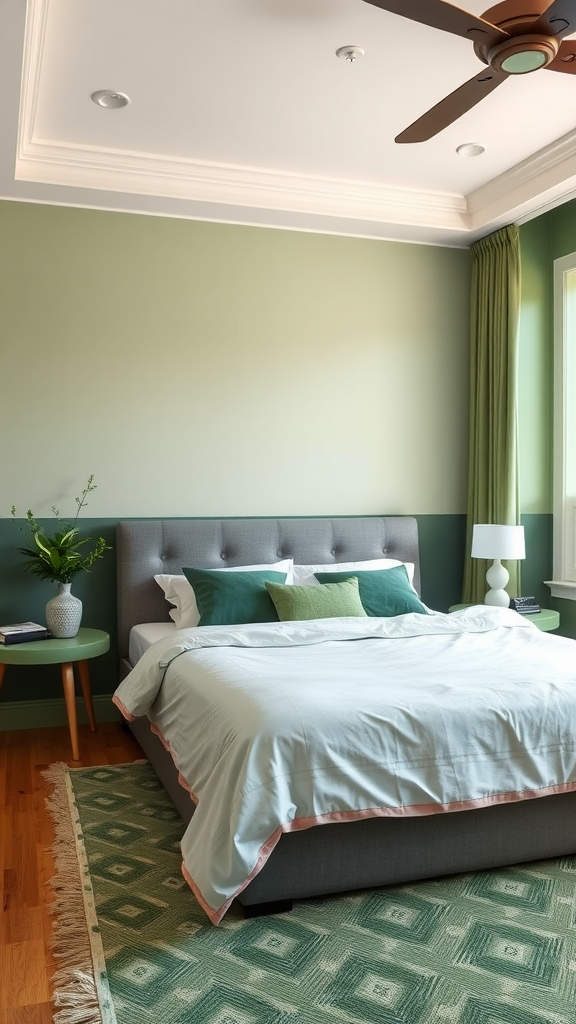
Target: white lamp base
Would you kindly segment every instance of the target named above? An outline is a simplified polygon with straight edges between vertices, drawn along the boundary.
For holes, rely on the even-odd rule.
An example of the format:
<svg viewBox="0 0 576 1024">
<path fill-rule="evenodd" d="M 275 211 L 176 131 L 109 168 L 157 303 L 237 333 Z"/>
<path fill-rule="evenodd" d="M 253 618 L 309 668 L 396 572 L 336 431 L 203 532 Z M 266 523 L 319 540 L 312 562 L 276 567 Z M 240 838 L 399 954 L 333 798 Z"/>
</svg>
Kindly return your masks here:
<svg viewBox="0 0 576 1024">
<path fill-rule="evenodd" d="M 490 588 L 486 594 L 484 599 L 484 603 L 492 606 L 509 607 L 510 599 L 505 589 L 509 579 L 509 572 L 502 564 L 500 559 L 495 559 L 486 574 L 486 580 Z"/>
</svg>

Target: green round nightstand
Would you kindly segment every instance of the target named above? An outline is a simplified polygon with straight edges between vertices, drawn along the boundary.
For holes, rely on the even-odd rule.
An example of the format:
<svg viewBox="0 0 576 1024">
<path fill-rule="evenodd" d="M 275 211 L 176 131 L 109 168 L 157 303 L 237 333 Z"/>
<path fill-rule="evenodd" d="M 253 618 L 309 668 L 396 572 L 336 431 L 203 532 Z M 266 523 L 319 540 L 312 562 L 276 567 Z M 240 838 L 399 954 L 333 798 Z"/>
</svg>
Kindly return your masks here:
<svg viewBox="0 0 576 1024">
<path fill-rule="evenodd" d="M 0 689 L 3 682 L 6 665 L 37 665 L 60 664 L 64 694 L 71 739 L 73 760 L 79 760 L 79 751 L 73 664 L 76 663 L 83 696 L 87 711 L 91 731 L 96 731 L 96 726 L 92 700 L 88 660 L 106 653 L 110 646 L 110 638 L 108 633 L 97 629 L 81 628 L 75 637 L 64 639 L 50 639 L 4 646 L 0 644 Z"/>
<path fill-rule="evenodd" d="M 548 609 L 541 609 L 539 612 L 522 616 L 524 618 L 531 621 L 542 631 L 551 631 L 559 628 L 559 612 Z M 464 608 L 471 607 L 471 604 L 456 604 L 449 607 L 449 612 L 457 611 Z M 481 607 L 491 607 L 486 605 L 481 605 Z"/>
</svg>

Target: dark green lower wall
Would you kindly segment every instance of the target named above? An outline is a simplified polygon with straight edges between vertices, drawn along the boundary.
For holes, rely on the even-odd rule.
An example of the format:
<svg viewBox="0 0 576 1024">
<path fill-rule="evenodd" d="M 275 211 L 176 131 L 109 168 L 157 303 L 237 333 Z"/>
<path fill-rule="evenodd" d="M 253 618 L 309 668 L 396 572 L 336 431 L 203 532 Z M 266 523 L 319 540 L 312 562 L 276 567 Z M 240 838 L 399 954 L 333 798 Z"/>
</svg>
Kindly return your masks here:
<svg viewBox="0 0 576 1024">
<path fill-rule="evenodd" d="M 418 515 L 423 602 L 442 612 L 461 600 L 466 528 L 466 517 L 462 515 Z M 83 624 L 109 631 L 112 639 L 110 653 L 91 662 L 92 687 L 94 695 L 108 695 L 115 689 L 117 677 L 116 607 L 116 579 L 114 551 L 110 551 L 90 572 L 79 575 L 73 582 L 73 591 L 83 602 Z M 53 584 L 39 581 L 23 571 L 22 559 L 17 550 L 22 540 L 13 521 L 2 519 L 0 523 L 0 622 L 5 623 L 29 619 L 45 622 L 45 604 L 55 591 Z M 522 590 L 524 594 L 534 594 L 543 607 L 573 606 L 572 602 L 551 602 L 549 591 L 542 580 L 550 579 L 552 570 L 552 517 L 548 515 L 532 515 L 521 518 L 526 531 L 527 558 L 522 566 Z M 0 702 L 0 728 L 16 727 L 14 715 L 7 716 L 9 703 L 62 700 L 59 666 L 30 668 L 7 667 Z M 82 533 L 103 537 L 114 546 L 117 520 L 82 519 Z M 576 636 L 576 608 L 562 611 L 562 633 L 567 628 L 572 631 L 565 634 Z M 59 713 L 62 723 L 66 722 L 63 704 Z M 21 728 L 26 722 L 19 713 L 18 724 Z M 29 725 L 42 724 L 31 717 Z M 54 524 L 45 520 L 48 529 Z"/>
<path fill-rule="evenodd" d="M 107 654 L 91 661 L 90 668 L 93 694 L 111 693 L 115 686 L 118 660 L 116 640 L 116 622 L 117 616 L 115 555 L 113 550 L 106 553 L 104 558 L 96 563 L 90 573 L 81 573 L 73 580 L 72 593 L 83 601 L 83 625 L 108 631 L 111 637 L 111 648 Z M 23 569 L 23 559 L 17 549 L 25 542 L 12 520 L 1 519 L 0 524 L 0 623 L 6 623 L 31 620 L 44 623 L 46 602 L 57 592 L 55 584 L 38 580 Z M 4 702 L 62 698 L 60 666 L 7 667 L 0 699 L 0 728 L 2 728 L 2 712 Z M 109 544 L 114 545 L 117 520 L 95 520 L 86 518 L 82 520 L 82 536 L 103 536 Z M 54 528 L 54 521 L 40 520 L 51 532 Z"/>
<path fill-rule="evenodd" d="M 428 606 L 440 611 L 447 611 L 451 604 L 460 603 L 461 599 L 466 538 L 466 515 L 442 516 L 418 516 L 423 599 Z M 521 515 L 521 522 L 525 530 L 526 558 L 521 565 L 521 590 L 523 595 L 533 595 L 541 606 L 545 608 L 574 605 L 574 616 L 566 615 L 566 624 L 571 623 L 572 631 L 564 634 L 576 637 L 576 603 L 564 601 L 552 603 L 549 589 L 543 582 L 552 578 L 553 550 L 553 518 L 551 514 Z"/>
<path fill-rule="evenodd" d="M 549 606 L 560 613 L 560 626 L 557 632 L 561 635 L 572 638 L 576 638 L 576 602 L 571 600 L 567 600 L 551 598 Z"/>
<path fill-rule="evenodd" d="M 466 515 L 420 515 L 415 517 L 418 522 L 421 578 L 421 598 L 429 607 L 439 611 L 447 611 L 450 606 L 461 601 L 466 533 Z"/>
<path fill-rule="evenodd" d="M 523 595 L 528 596 L 533 595 L 542 608 L 552 608 L 550 590 L 543 581 L 552 579 L 553 551 L 553 518 L 551 514 L 522 515 L 521 521 L 525 531 L 526 558 L 521 564 L 521 590 Z"/>
</svg>

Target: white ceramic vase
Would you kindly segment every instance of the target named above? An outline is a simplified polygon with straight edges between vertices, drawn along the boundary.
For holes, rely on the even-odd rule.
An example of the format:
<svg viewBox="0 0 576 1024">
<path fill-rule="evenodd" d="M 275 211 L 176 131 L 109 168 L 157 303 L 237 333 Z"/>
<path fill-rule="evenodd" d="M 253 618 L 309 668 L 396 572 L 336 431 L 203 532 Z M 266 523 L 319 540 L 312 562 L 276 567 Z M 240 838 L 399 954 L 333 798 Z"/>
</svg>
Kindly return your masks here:
<svg viewBox="0 0 576 1024">
<path fill-rule="evenodd" d="M 46 606 L 46 620 L 47 626 L 54 638 L 73 638 L 79 631 L 82 615 L 82 602 L 71 593 L 71 583 L 58 583 L 58 593 L 49 600 Z"/>
</svg>

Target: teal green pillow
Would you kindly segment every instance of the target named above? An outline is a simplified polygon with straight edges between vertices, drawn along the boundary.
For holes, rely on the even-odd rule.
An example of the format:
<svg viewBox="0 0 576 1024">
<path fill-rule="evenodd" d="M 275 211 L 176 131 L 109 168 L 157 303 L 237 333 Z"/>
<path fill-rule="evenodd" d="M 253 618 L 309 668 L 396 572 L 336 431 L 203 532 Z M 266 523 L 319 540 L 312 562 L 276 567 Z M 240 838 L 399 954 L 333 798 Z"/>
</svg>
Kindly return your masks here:
<svg viewBox="0 0 576 1024">
<path fill-rule="evenodd" d="M 200 616 L 199 625 L 226 625 L 257 622 L 279 621 L 275 607 L 266 589 L 265 583 L 271 581 L 280 585 L 286 578 L 286 574 L 267 570 L 224 572 L 217 570 L 205 570 L 184 567 L 182 571 L 190 583 L 194 591 Z"/>
<path fill-rule="evenodd" d="M 321 587 L 312 586 L 280 585 L 266 582 L 266 587 L 275 605 L 278 617 L 282 621 L 289 621 L 348 616 L 367 616 L 359 595 L 358 581 L 355 576 L 349 574 L 344 581 L 332 581 Z"/>
<path fill-rule="evenodd" d="M 427 610 L 420 600 L 411 585 L 404 564 L 390 569 L 364 571 L 316 573 L 316 577 L 323 586 L 348 579 L 352 576 L 358 579 L 360 599 L 368 615 L 381 617 L 394 616 L 411 612 L 428 614 Z"/>
</svg>

